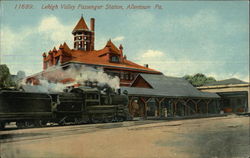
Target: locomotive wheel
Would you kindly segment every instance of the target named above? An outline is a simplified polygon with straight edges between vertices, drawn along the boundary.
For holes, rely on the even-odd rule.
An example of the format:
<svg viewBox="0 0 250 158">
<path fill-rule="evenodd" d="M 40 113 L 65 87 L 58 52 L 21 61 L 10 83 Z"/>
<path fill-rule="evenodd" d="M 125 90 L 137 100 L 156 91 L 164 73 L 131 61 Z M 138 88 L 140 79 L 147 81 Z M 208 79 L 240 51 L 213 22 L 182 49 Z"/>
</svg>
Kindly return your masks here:
<svg viewBox="0 0 250 158">
<path fill-rule="evenodd" d="M 108 118 L 103 118 L 102 122 L 104 123 L 108 123 L 109 122 Z"/>
<path fill-rule="evenodd" d="M 34 122 L 34 126 L 37 127 L 41 127 L 41 123 L 40 120 L 35 120 Z"/>
<path fill-rule="evenodd" d="M 47 122 L 42 120 L 35 120 L 34 122 L 34 126 L 37 127 L 42 127 L 46 126 Z"/>
<path fill-rule="evenodd" d="M 62 126 L 66 125 L 66 121 L 64 120 L 60 121 L 58 124 L 61 126 Z"/>
<path fill-rule="evenodd" d="M 17 121 L 19 122 L 16 122 L 16 126 L 19 128 L 25 128 L 25 122 L 21 121 Z"/>
<path fill-rule="evenodd" d="M 75 118 L 74 120 L 74 124 L 78 125 L 81 124 L 82 124 L 82 120 L 79 118 Z"/>
<path fill-rule="evenodd" d="M 4 129 L 5 127 L 5 123 L 4 122 L 0 122 L 0 129 Z"/>
<path fill-rule="evenodd" d="M 124 120 L 124 118 L 122 117 L 118 117 L 117 120 L 119 122 L 123 122 Z"/>
<path fill-rule="evenodd" d="M 97 120 L 93 118 L 91 119 L 91 123 L 95 124 L 98 123 L 98 120 Z"/>
<path fill-rule="evenodd" d="M 109 118 L 108 119 L 108 123 L 112 122 L 113 120 L 113 118 L 111 117 Z"/>
<path fill-rule="evenodd" d="M 66 122 L 67 116 L 64 117 L 60 120 L 59 120 L 58 124 L 61 126 L 66 125 Z"/>
<path fill-rule="evenodd" d="M 89 123 L 87 124 L 92 123 L 92 121 L 90 117 L 89 116 L 86 120 L 86 123 Z"/>
<path fill-rule="evenodd" d="M 24 123 L 24 127 L 27 128 L 34 127 L 34 122 L 32 121 L 25 121 Z"/>
<path fill-rule="evenodd" d="M 122 118 L 121 116 L 119 119 L 119 122 L 123 122 L 124 120 L 123 116 Z"/>
<path fill-rule="evenodd" d="M 44 120 L 41 120 L 41 123 L 42 127 L 46 126 L 48 122 L 49 121 Z"/>
<path fill-rule="evenodd" d="M 99 122 L 98 119 L 97 119 L 94 117 L 91 118 L 91 123 L 95 124 Z"/>
<path fill-rule="evenodd" d="M 108 123 L 109 122 L 108 118 L 109 117 L 104 114 L 102 117 L 102 122 L 104 123 Z"/>
<path fill-rule="evenodd" d="M 114 118 L 113 116 L 112 122 L 118 122 L 118 118 L 115 116 Z"/>
<path fill-rule="evenodd" d="M 102 119 L 103 123 L 108 123 L 112 122 L 113 119 L 114 118 L 107 115 L 103 115 L 103 121 Z"/>
<path fill-rule="evenodd" d="M 93 124 L 97 123 L 97 121 L 94 117 L 94 115 L 90 115 L 89 118 L 88 123 L 93 123 Z"/>
</svg>

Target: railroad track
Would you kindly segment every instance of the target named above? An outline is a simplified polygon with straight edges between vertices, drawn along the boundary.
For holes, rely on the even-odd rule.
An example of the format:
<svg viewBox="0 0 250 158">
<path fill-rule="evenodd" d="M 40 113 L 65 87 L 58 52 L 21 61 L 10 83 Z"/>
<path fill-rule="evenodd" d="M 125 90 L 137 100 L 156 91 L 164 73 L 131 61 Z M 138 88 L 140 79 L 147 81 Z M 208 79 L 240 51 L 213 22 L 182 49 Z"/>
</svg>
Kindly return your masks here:
<svg viewBox="0 0 250 158">
<path fill-rule="evenodd" d="M 200 121 L 202 121 L 202 117 L 198 119 L 194 119 L 188 120 L 189 119 L 181 120 L 174 120 L 170 121 L 162 120 L 143 120 L 133 121 L 119 122 L 111 123 L 89 124 L 80 125 L 60 126 L 56 126 L 37 128 L 17 129 L 13 130 L 14 128 L 8 128 L 3 131 L 0 131 L 0 144 L 3 143 L 20 142 L 25 141 L 29 141 L 43 139 L 48 139 L 57 137 L 61 137 L 81 134 L 100 131 L 101 130 L 110 129 L 115 128 L 130 127 L 136 126 L 135 129 L 132 128 L 131 130 L 142 130 L 144 127 L 140 125 L 151 124 L 153 124 L 158 123 L 156 124 L 151 127 L 155 128 L 163 126 L 167 126 L 172 127 L 181 125 L 188 126 L 192 125 L 193 124 L 199 124 Z M 230 117 L 224 117 L 204 118 L 207 122 L 214 121 L 216 121 L 225 119 L 229 119 L 233 116 L 228 116 Z M 245 116 L 235 116 L 238 117 L 247 117 Z M 166 122 L 170 122 L 166 124 L 165 125 Z M 163 123 L 162 125 L 159 123 Z"/>
<path fill-rule="evenodd" d="M 128 127 L 141 125 L 159 122 L 163 122 L 161 121 L 156 121 L 146 120 L 144 121 L 136 121 L 118 122 L 112 123 L 92 124 L 77 125 L 65 126 L 55 126 L 49 127 L 35 128 L 19 129 L 13 130 L 13 128 L 10 128 L 3 131 L 0 131 L 0 143 L 9 143 L 14 142 L 27 141 L 41 139 L 47 139 L 56 137 L 60 137 L 74 135 L 82 134 L 86 133 L 95 132 L 106 129 L 118 128 L 123 127 Z"/>
</svg>

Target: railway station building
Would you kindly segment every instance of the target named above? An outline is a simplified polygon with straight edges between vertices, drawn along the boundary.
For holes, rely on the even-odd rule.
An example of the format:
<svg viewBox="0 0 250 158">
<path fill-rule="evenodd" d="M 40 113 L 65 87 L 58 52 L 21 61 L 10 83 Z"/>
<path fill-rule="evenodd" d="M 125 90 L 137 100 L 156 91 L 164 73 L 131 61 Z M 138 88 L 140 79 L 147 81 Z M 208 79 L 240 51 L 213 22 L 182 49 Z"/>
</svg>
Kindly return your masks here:
<svg viewBox="0 0 250 158">
<path fill-rule="evenodd" d="M 219 100 L 220 96 L 215 93 L 203 92 L 199 91 L 183 78 L 171 77 L 163 75 L 139 74 L 130 87 L 122 87 L 122 91 L 126 90 L 128 92 L 129 100 L 129 111 L 134 117 L 138 116 L 143 117 L 151 116 L 158 117 L 170 117 L 183 116 L 211 114 L 219 113 L 220 109 Z"/>
<path fill-rule="evenodd" d="M 96 68 L 103 68 L 104 72 L 111 76 L 115 76 L 119 77 L 121 86 L 130 86 L 132 82 L 139 73 L 155 74 L 157 75 L 162 73 L 156 70 L 150 68 L 146 65 L 142 66 L 131 61 L 127 57 L 123 51 L 123 46 L 121 45 L 118 47 L 109 39 L 106 44 L 103 48 L 99 50 L 95 50 L 95 19 L 93 18 L 90 19 L 90 29 L 87 25 L 83 17 L 82 16 L 72 31 L 72 33 L 74 40 L 73 44 L 74 48 L 73 49 L 69 48 L 68 44 L 66 43 L 61 44 L 58 48 L 55 47 L 51 50 L 42 54 L 43 60 L 43 71 L 37 74 L 31 76 L 26 80 L 31 83 L 35 83 L 39 82 L 38 78 L 44 78 L 53 82 L 60 82 L 64 83 L 71 82 L 75 79 L 71 78 L 66 78 L 54 67 L 60 67 L 65 70 L 71 66 L 76 67 L 81 65 L 88 66 Z"/>
<path fill-rule="evenodd" d="M 45 79 L 51 82 L 69 83 L 74 81 L 74 78 L 66 77 L 57 68 L 65 70 L 71 67 L 78 67 L 82 65 L 97 68 L 102 68 L 104 72 L 111 76 L 115 76 L 119 77 L 122 91 L 126 90 L 128 92 L 129 100 L 129 107 L 130 113 L 134 116 L 144 117 L 151 116 L 157 117 L 166 116 L 185 116 L 197 114 L 206 114 L 218 112 L 219 107 L 218 102 L 220 96 L 214 93 L 202 92 L 198 90 L 185 80 L 181 78 L 171 77 L 164 76 L 162 73 L 156 70 L 149 68 L 147 64 L 143 66 L 135 63 L 129 60 L 123 51 L 123 45 L 116 46 L 110 39 L 102 49 L 98 50 L 95 49 L 95 18 L 90 18 L 90 26 L 89 28 L 82 16 L 72 31 L 74 41 L 72 50 L 67 43 L 63 43 L 57 48 L 55 47 L 51 50 L 42 54 L 43 64 L 43 71 L 28 77 L 26 82 L 35 84 L 39 84 L 39 78 Z"/>
</svg>

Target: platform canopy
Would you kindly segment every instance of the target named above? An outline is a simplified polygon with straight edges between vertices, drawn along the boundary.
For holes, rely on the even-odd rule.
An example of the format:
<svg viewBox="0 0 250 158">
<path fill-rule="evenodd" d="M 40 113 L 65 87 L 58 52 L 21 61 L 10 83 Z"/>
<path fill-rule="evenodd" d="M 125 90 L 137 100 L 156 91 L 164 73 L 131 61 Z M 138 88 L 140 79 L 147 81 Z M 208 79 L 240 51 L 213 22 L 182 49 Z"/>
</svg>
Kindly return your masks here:
<svg viewBox="0 0 250 158">
<path fill-rule="evenodd" d="M 144 74 L 139 74 L 132 84 L 131 83 L 131 87 L 121 87 L 122 91 L 126 90 L 130 96 L 144 96 L 153 97 L 151 96 L 159 97 L 180 98 L 221 98 L 216 93 L 202 92 L 197 89 L 193 86 L 186 80 L 183 78 L 165 76 L 165 75 Z"/>
</svg>

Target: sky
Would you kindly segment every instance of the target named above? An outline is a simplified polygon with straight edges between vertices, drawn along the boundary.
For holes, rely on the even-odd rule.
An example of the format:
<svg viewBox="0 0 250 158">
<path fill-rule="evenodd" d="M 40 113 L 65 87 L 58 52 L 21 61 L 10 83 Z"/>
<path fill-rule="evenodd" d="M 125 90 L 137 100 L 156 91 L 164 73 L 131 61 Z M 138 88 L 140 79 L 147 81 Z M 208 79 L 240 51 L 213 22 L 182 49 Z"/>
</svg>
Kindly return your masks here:
<svg viewBox="0 0 250 158">
<path fill-rule="evenodd" d="M 55 45 L 57 49 L 61 43 L 66 42 L 73 49 L 73 36 L 71 33 L 82 14 L 88 26 L 91 18 L 95 18 L 95 49 L 102 49 L 110 38 L 118 47 L 121 43 L 124 48 L 124 52 L 129 60 L 133 61 L 140 64 L 149 64 L 149 67 L 160 71 L 169 76 L 183 77 L 185 75 L 191 75 L 199 73 L 214 77 L 218 80 L 230 78 L 238 78 L 245 81 L 249 81 L 249 2 L 245 1 L 134 1 L 52 1 L 0 1 L 1 6 L 0 17 L 1 36 L 0 43 L 0 59 L 1 64 L 7 64 L 12 74 L 16 74 L 20 70 L 24 71 L 29 75 L 42 71 L 42 53 L 51 50 Z M 128 5 L 150 6 L 150 9 L 127 9 Z M 104 6 L 100 9 L 86 9 L 76 8 L 79 6 L 92 6 Z M 122 6 L 124 9 L 106 9 L 108 5 Z M 62 9 L 60 5 L 75 6 L 75 9 Z M 44 9 L 49 5 L 57 5 L 59 9 Z M 22 9 L 21 4 L 27 4 L 33 8 L 28 9 Z"/>
</svg>

